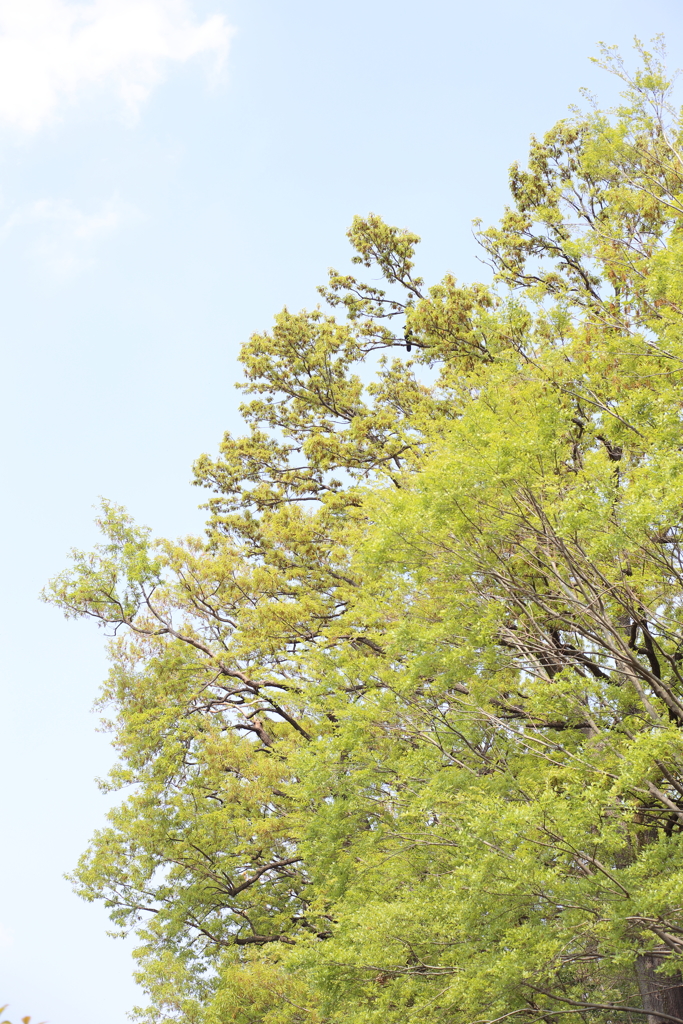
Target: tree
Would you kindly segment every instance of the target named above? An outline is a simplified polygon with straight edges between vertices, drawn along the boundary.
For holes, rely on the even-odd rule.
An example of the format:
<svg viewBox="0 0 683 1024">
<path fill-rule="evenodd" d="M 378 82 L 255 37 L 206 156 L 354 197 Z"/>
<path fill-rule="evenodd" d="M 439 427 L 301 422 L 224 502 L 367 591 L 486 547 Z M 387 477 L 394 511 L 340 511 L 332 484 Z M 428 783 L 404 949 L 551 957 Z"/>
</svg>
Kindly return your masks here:
<svg viewBox="0 0 683 1024">
<path fill-rule="evenodd" d="M 26 1016 L 21 1019 L 22 1024 L 30 1024 L 30 1020 L 31 1020 L 30 1016 Z M 3 1014 L 7 1009 L 9 1004 L 6 1004 L 2 1007 L 0 1007 L 0 1014 Z M 2 1024 L 10 1024 L 10 1021 L 3 1021 Z"/>
<path fill-rule="evenodd" d="M 660 55 L 638 45 L 642 67 L 631 77 L 614 51 L 603 51 L 602 63 L 625 79 L 624 105 L 612 112 L 576 113 L 532 145 L 528 170 L 511 169 L 512 210 L 479 237 L 495 273 L 492 285 L 459 286 L 450 275 L 429 289 L 414 272 L 415 235 L 357 217 L 349 232 L 356 264 L 381 270 L 384 290 L 333 271 L 323 297 L 338 313 L 281 313 L 271 334 L 256 336 L 243 348 L 246 437 L 225 436 L 219 457 L 198 460 L 196 482 L 211 490 L 207 539 L 156 543 L 114 504 L 102 508 L 103 545 L 54 581 L 48 595 L 69 614 L 93 616 L 111 630 L 112 672 L 103 692 L 120 756 L 109 785 L 133 789 L 81 861 L 74 880 L 86 899 L 105 899 L 117 924 L 141 933 L 141 977 L 154 1002 L 144 1019 L 207 1022 L 461 1022 L 628 1014 L 683 1021 L 683 845 L 681 510 L 683 506 L 681 271 L 682 132 Z"/>
</svg>

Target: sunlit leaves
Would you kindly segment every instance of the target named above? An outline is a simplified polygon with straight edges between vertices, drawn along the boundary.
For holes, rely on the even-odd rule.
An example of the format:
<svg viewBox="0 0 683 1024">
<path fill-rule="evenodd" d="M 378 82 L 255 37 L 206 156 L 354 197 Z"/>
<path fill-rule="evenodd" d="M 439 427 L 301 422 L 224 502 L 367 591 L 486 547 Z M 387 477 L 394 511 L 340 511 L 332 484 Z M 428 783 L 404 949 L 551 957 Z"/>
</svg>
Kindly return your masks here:
<svg viewBox="0 0 683 1024">
<path fill-rule="evenodd" d="M 153 1002 L 141 1020 L 253 1024 L 469 1024 L 512 1015 L 528 1022 L 590 1010 L 591 1019 L 613 1020 L 612 1004 L 638 1007 L 643 964 L 656 953 L 676 992 L 683 949 L 683 603 L 683 445 L 679 122 L 656 58 L 641 49 L 643 71 L 630 78 L 623 108 L 574 116 L 532 143 L 528 168 L 511 168 L 512 208 L 480 238 L 497 274 L 493 287 L 459 285 L 450 274 L 430 288 L 415 272 L 417 237 L 372 215 L 352 223 L 353 264 L 374 270 L 374 285 L 334 270 L 323 294 L 333 311 L 280 312 L 271 332 L 254 336 L 242 349 L 245 437 L 224 436 L 218 456 L 198 459 L 195 481 L 210 491 L 208 538 L 157 542 L 113 504 L 102 507 L 103 544 L 55 580 L 48 595 L 69 614 L 94 616 L 111 632 L 112 670 L 101 697 L 120 759 L 105 786 L 126 791 L 74 873 L 80 895 L 105 901 L 117 928 L 138 930 L 140 977 Z"/>
</svg>

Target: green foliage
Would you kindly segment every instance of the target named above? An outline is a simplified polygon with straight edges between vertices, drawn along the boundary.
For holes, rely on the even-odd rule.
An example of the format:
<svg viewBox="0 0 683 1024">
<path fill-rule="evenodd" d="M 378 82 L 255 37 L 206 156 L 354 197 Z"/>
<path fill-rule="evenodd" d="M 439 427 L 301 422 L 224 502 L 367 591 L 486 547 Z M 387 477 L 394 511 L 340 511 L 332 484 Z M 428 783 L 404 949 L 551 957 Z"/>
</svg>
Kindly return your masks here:
<svg viewBox="0 0 683 1024">
<path fill-rule="evenodd" d="M 21 1024 L 30 1024 L 31 1018 L 30 1016 L 26 1016 L 21 1019 Z M 6 1004 L 2 1007 L 0 1007 L 0 1014 L 3 1014 L 7 1009 L 9 1004 Z M 7 1021 L 3 1021 L 2 1024 L 11 1024 L 11 1022 Z M 42 1023 L 45 1024 L 45 1022 Z"/>
<path fill-rule="evenodd" d="M 156 542 L 115 505 L 102 507 L 103 544 L 55 580 L 46 595 L 70 615 L 91 615 L 111 632 L 112 669 L 101 698 L 120 758 L 105 786 L 130 790 L 83 857 L 73 877 L 82 897 L 105 900 L 117 928 L 140 935 L 139 976 L 151 999 L 140 1020 L 212 1024 L 455 1024 L 564 1017 L 611 1021 L 621 1012 L 679 1019 L 683 949 L 683 463 L 682 178 L 681 127 L 661 60 L 638 44 L 642 68 L 631 77 L 615 52 L 604 50 L 601 63 L 625 80 L 624 104 L 614 111 L 577 113 L 532 144 L 528 169 L 511 168 L 512 208 L 479 238 L 496 272 L 492 285 L 460 286 L 450 275 L 430 288 L 414 272 L 417 237 L 371 217 L 353 220 L 354 265 L 381 273 L 383 288 L 333 270 L 322 294 L 334 312 L 280 313 L 270 334 L 256 335 L 243 347 L 245 437 L 225 436 L 218 456 L 198 459 L 195 481 L 209 490 L 207 538 Z"/>
</svg>

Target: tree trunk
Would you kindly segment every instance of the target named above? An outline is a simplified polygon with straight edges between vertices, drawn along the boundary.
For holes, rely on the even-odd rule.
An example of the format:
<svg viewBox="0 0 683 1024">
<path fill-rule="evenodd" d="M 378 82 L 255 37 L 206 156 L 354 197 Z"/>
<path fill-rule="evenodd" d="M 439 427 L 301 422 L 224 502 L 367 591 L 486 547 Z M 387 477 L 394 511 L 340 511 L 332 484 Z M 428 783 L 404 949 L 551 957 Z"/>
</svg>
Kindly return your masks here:
<svg viewBox="0 0 683 1024">
<path fill-rule="evenodd" d="M 665 1024 L 665 1019 L 657 1014 L 663 1014 L 683 1020 L 683 980 L 679 971 L 671 975 L 662 975 L 658 970 L 665 964 L 667 953 L 656 950 L 636 957 L 636 973 L 643 1009 L 653 1012 L 648 1014 L 648 1024 Z"/>
</svg>

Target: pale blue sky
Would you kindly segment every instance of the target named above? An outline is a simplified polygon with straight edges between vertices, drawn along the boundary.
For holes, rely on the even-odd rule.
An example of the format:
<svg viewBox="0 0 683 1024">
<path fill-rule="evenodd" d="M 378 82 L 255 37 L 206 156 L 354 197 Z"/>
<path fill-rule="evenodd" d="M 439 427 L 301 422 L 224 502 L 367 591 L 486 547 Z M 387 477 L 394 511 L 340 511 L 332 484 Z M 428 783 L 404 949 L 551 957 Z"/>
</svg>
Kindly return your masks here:
<svg viewBox="0 0 683 1024">
<path fill-rule="evenodd" d="M 54 1024 L 123 1024 L 136 997 L 128 945 L 107 938 L 104 911 L 79 902 L 62 878 L 103 818 L 106 802 L 91 780 L 110 764 L 110 750 L 89 709 L 106 669 L 98 630 L 66 621 L 36 600 L 45 579 L 63 567 L 67 548 L 93 543 L 92 506 L 100 493 L 123 504 L 158 533 L 176 535 L 201 529 L 200 493 L 188 485 L 193 458 L 215 448 L 224 428 L 238 429 L 234 384 L 238 346 L 252 331 L 266 328 L 280 307 L 314 305 L 328 265 L 346 265 L 345 230 L 355 213 L 375 212 L 424 236 L 421 269 L 430 282 L 449 270 L 464 280 L 485 277 L 469 227 L 473 217 L 496 220 L 506 200 L 506 172 L 511 160 L 524 158 L 530 132 L 542 132 L 567 112 L 581 85 L 612 99 L 615 86 L 587 60 L 599 39 L 628 49 L 631 37 L 666 32 L 673 66 L 683 63 L 681 0 L 583 0 L 561 5 L 532 0 L 479 2 L 348 0 L 341 4 L 296 0 L 100 0 L 73 5 L 62 0 L 0 0 L 0 334 L 3 346 L 2 403 L 4 453 L 2 659 L 3 772 L 0 788 L 0 1003 Z"/>
</svg>

